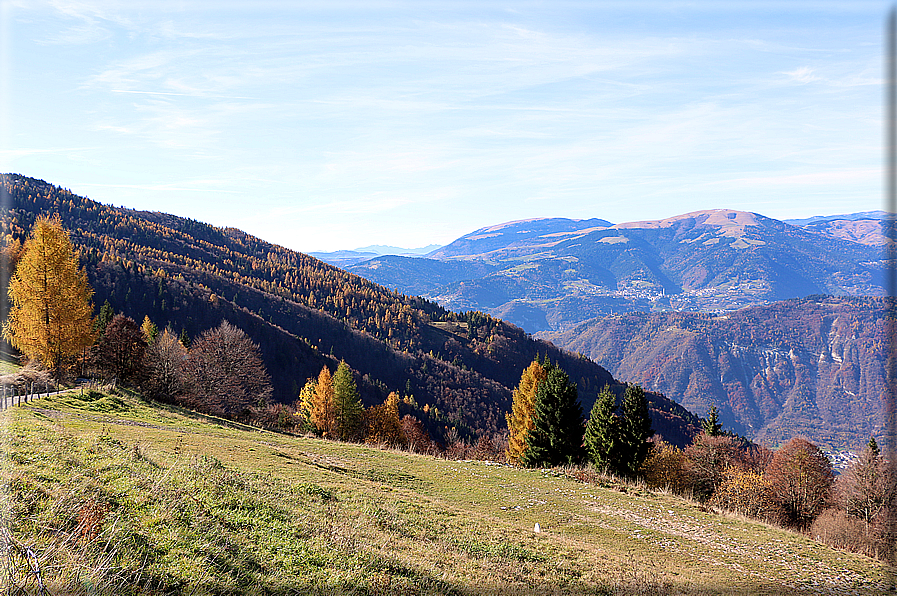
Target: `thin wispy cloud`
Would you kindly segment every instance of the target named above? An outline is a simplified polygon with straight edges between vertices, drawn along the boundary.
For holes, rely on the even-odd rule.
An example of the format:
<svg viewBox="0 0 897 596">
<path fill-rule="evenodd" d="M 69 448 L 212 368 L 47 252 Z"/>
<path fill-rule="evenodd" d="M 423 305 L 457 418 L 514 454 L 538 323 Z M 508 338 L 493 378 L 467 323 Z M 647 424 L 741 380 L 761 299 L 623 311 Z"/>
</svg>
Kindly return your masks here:
<svg viewBox="0 0 897 596">
<path fill-rule="evenodd" d="M 821 80 L 821 77 L 817 76 L 811 68 L 804 66 L 789 72 L 783 73 L 792 80 L 801 83 L 808 83 Z"/>
<path fill-rule="evenodd" d="M 239 227 L 294 248 L 346 248 L 350 245 L 446 242 L 475 228 L 506 220 L 542 216 L 603 217 L 616 221 L 645 218 L 649 213 L 751 204 L 774 195 L 781 204 L 804 191 L 827 194 L 841 212 L 877 209 L 880 182 L 870 173 L 880 162 L 880 47 L 867 43 L 881 34 L 880 17 L 873 6 L 793 3 L 788 11 L 752 3 L 673 4 L 660 2 L 518 5 L 511 11 L 499 3 L 348 3 L 341 6 L 267 1 L 261 9 L 247 3 L 70 1 L 14 2 L 14 117 L 4 161 L 15 171 L 48 179 L 100 200 L 165 211 Z M 54 94 L 42 94 L 35 74 L 53 66 Z M 34 153 L 41 147 L 84 146 L 85 150 Z"/>
</svg>

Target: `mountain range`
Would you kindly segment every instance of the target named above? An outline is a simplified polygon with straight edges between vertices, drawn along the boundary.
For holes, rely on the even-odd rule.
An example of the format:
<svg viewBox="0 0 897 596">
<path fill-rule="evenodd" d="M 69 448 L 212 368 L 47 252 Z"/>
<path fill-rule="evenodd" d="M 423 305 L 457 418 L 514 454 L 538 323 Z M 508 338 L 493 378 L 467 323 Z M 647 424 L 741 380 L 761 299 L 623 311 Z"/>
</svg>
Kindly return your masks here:
<svg viewBox="0 0 897 596">
<path fill-rule="evenodd" d="M 511 322 L 531 333 L 560 330 L 600 315 L 633 311 L 724 311 L 814 294 L 853 295 L 881 295 L 884 263 L 881 247 L 884 238 L 877 212 L 828 219 L 821 216 L 798 226 L 757 214 L 726 209 L 715 209 L 684 214 L 666 219 L 613 224 L 605 220 L 540 219 L 511 222 L 479 229 L 422 258 L 383 256 L 349 266 L 348 270 L 381 284 L 432 299 L 447 308 L 480 310 Z"/>
<path fill-rule="evenodd" d="M 635 382 L 670 397 L 702 416 L 715 404 L 726 428 L 772 446 L 800 433 L 831 449 L 857 448 L 884 430 L 884 347 L 882 279 L 886 264 L 884 254 L 884 212 L 869 212 L 780 221 L 752 213 L 717 208 L 664 219 L 614 224 L 604 220 L 542 219 L 510 222 L 475 230 L 425 258 L 380 257 L 349 267 L 352 271 L 384 284 L 421 295 L 453 308 L 478 309 L 512 322 L 563 348 L 582 353 L 608 369 L 618 379 Z"/>
<path fill-rule="evenodd" d="M 413 398 L 402 409 L 420 418 L 437 439 L 454 428 L 467 437 L 500 433 L 520 371 L 537 356 L 559 363 L 577 384 L 586 413 L 604 384 L 621 394 L 624 382 L 638 382 L 650 390 L 654 428 L 673 443 L 685 444 L 696 430 L 699 416 L 716 404 L 726 428 L 773 446 L 799 433 L 829 448 L 855 448 L 882 432 L 884 338 L 881 278 L 885 263 L 881 253 L 882 224 L 877 213 L 813 218 L 791 224 L 744 211 L 708 210 L 660 220 L 613 224 L 605 220 L 542 219 L 511 222 L 477 230 L 423 257 L 383 255 L 342 270 L 310 256 L 267 243 L 234 228 L 219 228 L 173 215 L 105 206 L 43 181 L 16 175 L 0 177 L 0 193 L 5 194 L 1 233 L 6 243 L 23 240 L 38 214 L 58 213 L 81 254 L 98 304 L 108 300 L 116 311 L 194 336 L 226 319 L 247 331 L 260 346 L 279 402 L 292 403 L 305 379 L 343 359 L 354 369 L 366 406 L 380 402 L 391 389 Z"/>
</svg>

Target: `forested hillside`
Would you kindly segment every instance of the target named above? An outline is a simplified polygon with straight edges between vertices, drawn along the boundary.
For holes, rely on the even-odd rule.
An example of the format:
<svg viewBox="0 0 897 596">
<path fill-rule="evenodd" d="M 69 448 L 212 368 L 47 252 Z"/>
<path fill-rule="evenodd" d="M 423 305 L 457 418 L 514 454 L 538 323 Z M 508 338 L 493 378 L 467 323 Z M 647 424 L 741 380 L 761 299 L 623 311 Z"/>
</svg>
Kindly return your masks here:
<svg viewBox="0 0 897 596">
<path fill-rule="evenodd" d="M 140 321 L 147 314 L 159 328 L 169 326 L 192 337 L 226 319 L 246 331 L 261 347 L 277 401 L 293 403 L 305 379 L 316 375 L 323 365 L 345 360 L 359 375 L 359 388 L 366 404 L 380 403 L 390 389 L 415 396 L 415 412 L 436 436 L 454 426 L 463 434 L 489 434 L 505 429 L 504 415 L 510 408 L 511 391 L 522 371 L 535 357 L 546 356 L 566 370 L 579 387 L 583 407 L 587 412 L 601 388 L 608 384 L 623 392 L 608 372 L 586 358 L 558 349 L 548 342 L 533 340 L 518 328 L 478 312 L 453 313 L 430 301 L 395 292 L 307 256 L 263 241 L 232 228 L 218 228 L 196 221 L 158 213 L 133 211 L 100 204 L 43 181 L 16 175 L 3 175 L 3 235 L 9 247 L 23 240 L 38 214 L 59 213 L 80 255 L 96 294 L 93 300 L 97 306 L 108 300 L 114 309 Z M 680 406 L 662 396 L 651 395 L 655 428 L 671 442 L 685 442 L 695 428 L 696 419 Z"/>
<path fill-rule="evenodd" d="M 726 426 L 773 446 L 800 434 L 827 448 L 858 448 L 883 432 L 885 397 L 884 361 L 887 348 L 885 302 L 880 298 L 813 296 L 723 314 L 679 313 L 636 313 L 599 318 L 549 337 L 559 345 L 585 353 L 620 379 L 643 384 L 645 388 L 675 396 L 689 409 L 701 415 L 716 404 Z"/>
</svg>

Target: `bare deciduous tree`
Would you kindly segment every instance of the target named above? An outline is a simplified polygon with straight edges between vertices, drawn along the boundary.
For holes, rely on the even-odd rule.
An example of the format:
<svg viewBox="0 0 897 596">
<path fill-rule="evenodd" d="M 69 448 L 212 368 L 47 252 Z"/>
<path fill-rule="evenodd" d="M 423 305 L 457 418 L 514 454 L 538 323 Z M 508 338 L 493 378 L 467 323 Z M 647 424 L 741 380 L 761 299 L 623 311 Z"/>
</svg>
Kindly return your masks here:
<svg viewBox="0 0 897 596">
<path fill-rule="evenodd" d="M 887 461 L 882 456 L 873 438 L 856 461 L 836 480 L 835 492 L 838 503 L 845 511 L 847 515 L 861 519 L 870 524 L 884 513 L 886 508 L 893 506 L 895 498 L 895 480 Z"/>
<path fill-rule="evenodd" d="M 690 481 L 692 490 L 698 498 L 709 499 L 725 478 L 726 470 L 731 467 L 744 468 L 744 454 L 738 443 L 734 438 L 727 436 L 710 436 L 703 433 L 695 437 L 692 444 L 684 449 L 685 461 L 685 474 Z"/>
<path fill-rule="evenodd" d="M 143 387 L 146 396 L 158 400 L 171 402 L 175 401 L 184 392 L 183 366 L 187 351 L 170 328 L 166 328 L 155 339 L 146 350 L 144 358 L 146 377 Z"/>
<path fill-rule="evenodd" d="M 263 407 L 272 393 L 270 379 L 260 355 L 258 346 L 240 329 L 225 321 L 219 327 L 206 331 L 193 343 L 184 363 L 185 378 L 188 389 L 187 404 L 197 409 L 212 413 L 238 417 L 247 415 L 251 407 Z"/>
<path fill-rule="evenodd" d="M 108 379 L 114 378 L 123 383 L 136 383 L 141 380 L 143 369 L 143 358 L 147 345 L 141 330 L 134 320 L 120 314 L 114 316 L 97 342 L 91 349 L 91 361 L 99 373 Z"/>
</svg>

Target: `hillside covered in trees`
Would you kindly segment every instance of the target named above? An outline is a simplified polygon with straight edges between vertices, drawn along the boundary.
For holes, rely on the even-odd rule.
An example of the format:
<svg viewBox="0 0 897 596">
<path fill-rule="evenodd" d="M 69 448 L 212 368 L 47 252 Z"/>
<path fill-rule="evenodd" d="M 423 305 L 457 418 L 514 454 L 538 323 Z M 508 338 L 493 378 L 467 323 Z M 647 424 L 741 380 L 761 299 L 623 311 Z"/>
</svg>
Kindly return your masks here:
<svg viewBox="0 0 897 596">
<path fill-rule="evenodd" d="M 621 395 L 624 387 L 591 360 L 559 349 L 547 342 L 534 340 L 520 329 L 479 312 L 454 313 L 424 299 L 395 292 L 300 253 L 262 241 L 233 228 L 218 228 L 193 220 L 152 212 L 142 212 L 103 205 L 45 182 L 17 175 L 3 175 L 0 184 L 3 200 L 2 234 L 9 254 L 13 254 L 39 215 L 58 213 L 79 253 L 95 292 L 94 305 L 109 301 L 113 309 L 139 321 L 148 315 L 157 326 L 195 337 L 225 320 L 246 331 L 259 346 L 273 385 L 273 400 L 286 403 L 295 402 L 306 379 L 316 376 L 325 364 L 333 368 L 344 359 L 359 377 L 359 390 L 366 405 L 382 402 L 391 389 L 414 397 L 414 412 L 437 438 L 454 426 L 462 435 L 489 435 L 505 429 L 504 414 L 510 410 L 511 392 L 522 371 L 535 357 L 546 357 L 564 369 L 577 384 L 583 408 L 588 411 L 605 384 Z M 658 394 L 649 395 L 654 428 L 670 442 L 685 444 L 696 429 L 697 419 L 682 407 Z"/>
<path fill-rule="evenodd" d="M 702 416 L 715 404 L 726 427 L 771 446 L 802 434 L 829 449 L 858 448 L 883 432 L 885 413 L 886 304 L 883 298 L 812 296 L 722 314 L 690 313 L 633 313 L 596 319 L 548 336 L 557 345 L 586 354 L 621 379 L 641 384 L 647 389 L 675 396 L 686 407 Z"/>
</svg>

